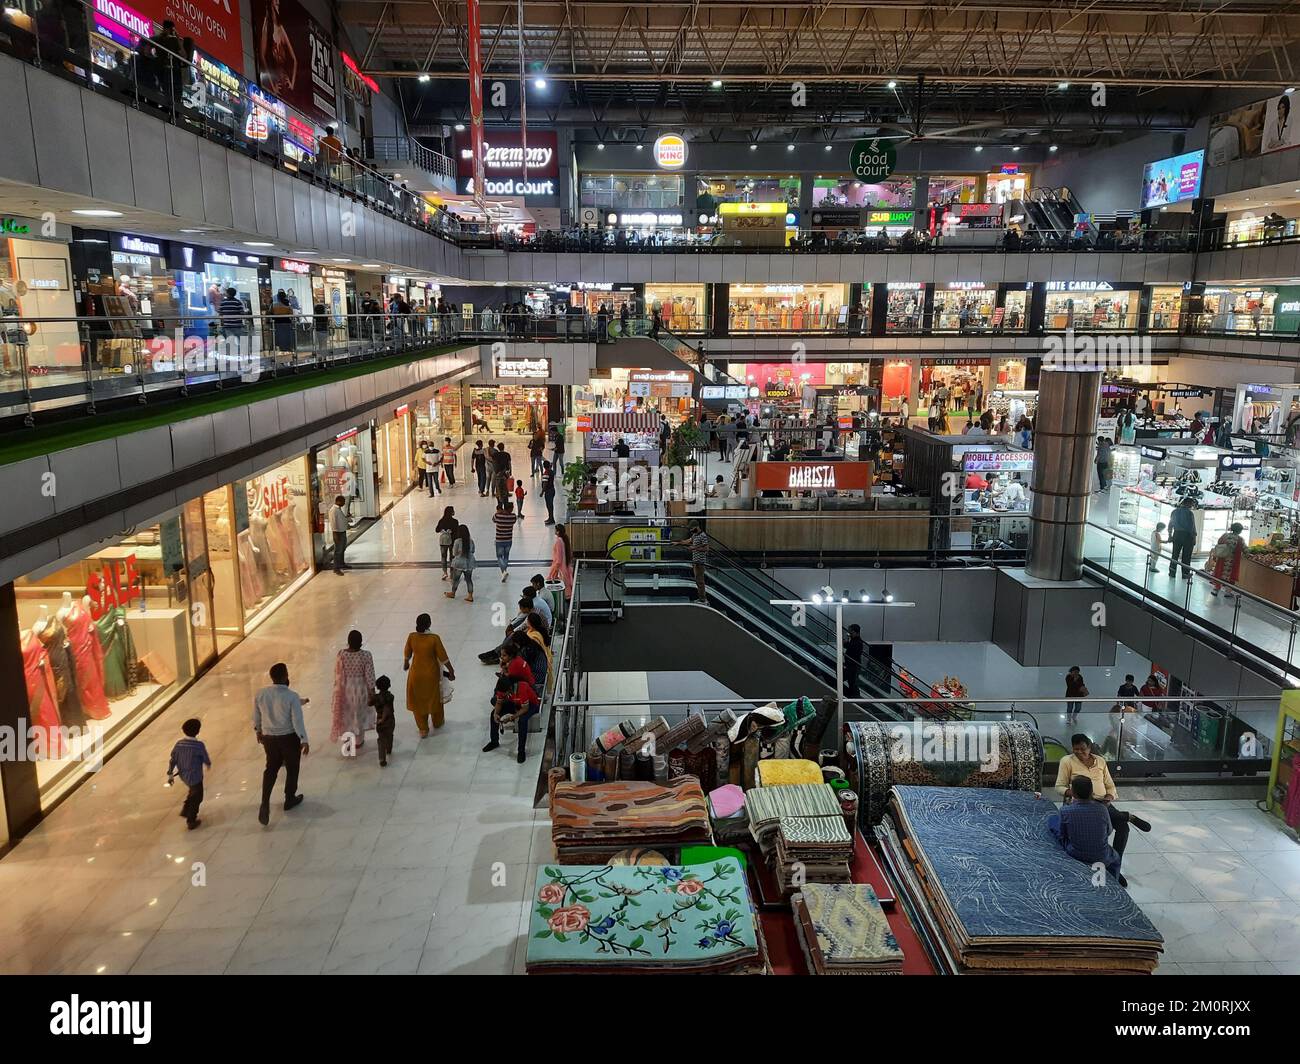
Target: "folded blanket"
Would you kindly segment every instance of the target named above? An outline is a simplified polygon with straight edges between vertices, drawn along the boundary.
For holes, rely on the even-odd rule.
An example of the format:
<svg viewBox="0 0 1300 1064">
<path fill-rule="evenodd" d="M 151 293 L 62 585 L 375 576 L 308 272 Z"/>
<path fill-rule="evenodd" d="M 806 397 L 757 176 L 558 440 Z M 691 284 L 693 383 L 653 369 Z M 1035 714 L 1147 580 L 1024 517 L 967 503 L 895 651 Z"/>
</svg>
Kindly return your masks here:
<svg viewBox="0 0 1300 1064">
<path fill-rule="evenodd" d="M 823 776 L 820 767 L 813 761 L 794 759 L 771 759 L 760 761 L 756 768 L 756 785 L 762 787 L 778 786 L 798 784 L 819 784 L 823 782 Z"/>
</svg>

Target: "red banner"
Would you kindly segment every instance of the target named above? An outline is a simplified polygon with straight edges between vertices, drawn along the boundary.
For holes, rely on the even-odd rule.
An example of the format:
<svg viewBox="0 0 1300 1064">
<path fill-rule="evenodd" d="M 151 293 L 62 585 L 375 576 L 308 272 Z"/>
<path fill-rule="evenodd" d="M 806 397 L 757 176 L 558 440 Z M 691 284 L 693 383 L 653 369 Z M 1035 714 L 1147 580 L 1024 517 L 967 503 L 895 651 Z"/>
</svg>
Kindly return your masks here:
<svg viewBox="0 0 1300 1064">
<path fill-rule="evenodd" d="M 191 38 L 198 49 L 239 72 L 245 70 L 239 5 L 228 0 L 209 0 L 201 4 L 192 0 L 134 0 L 131 6 L 154 21 L 154 33 L 159 33 L 163 20 L 174 21 L 177 36 L 182 39 Z"/>
<path fill-rule="evenodd" d="M 483 144 L 484 138 L 483 105 L 483 76 L 480 54 L 481 25 L 478 0 L 467 0 L 467 42 L 469 73 L 469 93 L 473 162 L 474 196 L 481 202 L 483 198 L 484 182 Z"/>
<path fill-rule="evenodd" d="M 753 487 L 757 490 L 785 490 L 798 491 L 807 490 L 868 491 L 872 482 L 872 465 L 868 462 L 836 462 L 762 462 L 751 465 Z"/>
</svg>

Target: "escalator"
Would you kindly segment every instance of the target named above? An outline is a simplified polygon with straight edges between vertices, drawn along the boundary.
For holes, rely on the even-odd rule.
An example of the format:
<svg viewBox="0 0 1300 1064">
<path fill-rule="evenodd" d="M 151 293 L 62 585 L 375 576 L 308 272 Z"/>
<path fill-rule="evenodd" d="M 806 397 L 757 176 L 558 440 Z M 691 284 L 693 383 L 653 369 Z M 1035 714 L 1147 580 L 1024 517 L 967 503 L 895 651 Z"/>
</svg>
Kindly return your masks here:
<svg viewBox="0 0 1300 1064">
<path fill-rule="evenodd" d="M 729 399 L 725 393 L 717 397 L 701 398 L 702 405 L 711 411 L 725 413 L 731 404 L 744 402 L 747 389 L 744 383 L 733 378 L 717 363 L 705 359 L 702 366 L 700 351 L 667 329 L 661 327 L 656 341 L 693 371 L 701 388 L 709 386 L 735 389 Z"/>
<path fill-rule="evenodd" d="M 802 598 L 765 571 L 756 569 L 738 554 L 710 537 L 709 563 L 705 568 L 708 603 L 834 692 L 836 685 L 836 634 L 833 616 L 819 607 L 773 603 L 798 603 Z M 619 595 L 622 604 L 693 601 L 696 593 L 693 571 L 685 549 L 651 539 L 626 540 L 608 548 L 609 557 L 621 563 L 618 567 Z M 894 662 L 885 663 L 868 656 L 861 663 L 855 685 L 862 698 L 912 700 L 930 695 L 931 687 Z M 866 703 L 850 708 L 852 716 L 888 721 L 907 720 L 917 717 L 940 720 L 959 718 L 945 703 L 918 705 L 912 702 Z M 853 679 L 846 674 L 846 688 L 853 691 Z M 629 542 L 635 542 L 639 550 L 629 551 Z"/>
</svg>

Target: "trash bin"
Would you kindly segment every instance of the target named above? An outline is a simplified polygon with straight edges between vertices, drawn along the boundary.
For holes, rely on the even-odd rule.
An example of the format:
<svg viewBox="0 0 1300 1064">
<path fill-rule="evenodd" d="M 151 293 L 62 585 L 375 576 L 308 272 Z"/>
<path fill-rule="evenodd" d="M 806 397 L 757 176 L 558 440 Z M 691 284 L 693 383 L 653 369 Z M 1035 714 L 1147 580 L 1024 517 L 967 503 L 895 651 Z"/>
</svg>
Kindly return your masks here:
<svg viewBox="0 0 1300 1064">
<path fill-rule="evenodd" d="M 555 628 L 558 624 L 564 613 L 565 603 L 565 585 L 563 581 L 557 580 L 549 580 L 545 583 L 543 591 L 548 597 L 556 623 Z"/>
</svg>

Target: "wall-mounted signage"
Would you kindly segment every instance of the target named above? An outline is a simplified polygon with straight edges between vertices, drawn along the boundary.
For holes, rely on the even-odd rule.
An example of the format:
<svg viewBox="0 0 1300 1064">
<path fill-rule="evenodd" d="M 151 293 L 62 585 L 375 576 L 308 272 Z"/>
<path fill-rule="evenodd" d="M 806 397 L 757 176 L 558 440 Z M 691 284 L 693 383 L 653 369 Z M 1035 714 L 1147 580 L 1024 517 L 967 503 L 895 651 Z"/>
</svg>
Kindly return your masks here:
<svg viewBox="0 0 1300 1064">
<path fill-rule="evenodd" d="M 896 149 L 893 141 L 879 138 L 858 140 L 853 146 L 850 155 L 850 169 L 856 178 L 866 181 L 879 181 L 889 176 L 894 170 L 897 160 Z"/>
<path fill-rule="evenodd" d="M 764 384 L 763 396 L 766 401 L 773 401 L 788 400 L 800 395 L 790 383 L 774 380 L 769 380 Z"/>
<path fill-rule="evenodd" d="M 813 228 L 858 228 L 862 223 L 862 213 L 859 209 L 847 208 L 838 209 L 814 209 L 810 215 L 810 223 Z"/>
<path fill-rule="evenodd" d="M 491 131 L 485 134 L 483 157 L 484 176 L 482 192 L 487 196 L 525 196 L 535 206 L 558 206 L 558 140 L 555 131 L 529 129 L 527 136 L 527 177 L 524 172 L 525 152 L 523 141 L 518 130 Z M 473 154 L 470 134 L 466 133 L 456 137 L 457 185 L 460 194 L 474 193 Z"/>
<path fill-rule="evenodd" d="M 753 464 L 751 476 L 755 490 L 789 490 L 793 491 L 814 490 L 865 491 L 870 489 L 872 481 L 872 465 L 867 462 L 763 462 Z"/>
<path fill-rule="evenodd" d="M 700 388 L 700 400 L 726 400 L 743 401 L 750 397 L 751 391 L 756 393 L 757 389 L 751 389 L 745 385 L 729 385 L 725 386 L 705 385 Z"/>
<path fill-rule="evenodd" d="M 592 414 L 578 414 L 575 418 L 575 427 L 578 432 L 583 433 L 588 433 L 592 431 Z"/>
<path fill-rule="evenodd" d="M 953 291 L 967 291 L 984 290 L 989 286 L 981 281 L 954 281 L 952 282 L 945 282 L 942 287 L 946 290 Z"/>
<path fill-rule="evenodd" d="M 688 150 L 687 143 L 683 136 L 673 133 L 666 133 L 657 138 L 653 147 L 653 157 L 658 167 L 668 170 L 679 170 L 686 164 Z"/>
<path fill-rule="evenodd" d="M 394 418 L 399 418 L 406 414 L 409 410 L 409 404 L 404 404 L 394 408 L 393 412 Z"/>
<path fill-rule="evenodd" d="M 898 281 L 887 283 L 886 287 L 888 291 L 922 291 L 925 282 Z"/>
<path fill-rule="evenodd" d="M 1000 165 L 1000 173 L 1006 175 L 1016 175 L 1020 173 L 1020 169 L 1019 164 L 1004 164 L 1006 163 Z"/>
<path fill-rule="evenodd" d="M 8 236 L 12 236 L 16 235 L 20 236 L 29 234 L 31 231 L 30 225 L 11 217 L 0 218 L 0 235 Z"/>
<path fill-rule="evenodd" d="M 1204 163 L 1204 149 L 1190 152 L 1149 163 L 1144 167 L 1140 206 L 1144 209 L 1158 207 L 1196 198 L 1200 193 L 1202 175 Z"/>
<path fill-rule="evenodd" d="M 324 123 L 333 121 L 338 113 L 334 60 L 334 43 L 329 31 L 316 20 L 298 0 L 252 0 L 251 14 L 255 37 L 255 53 L 261 87 L 287 103 L 307 118 Z"/>
<path fill-rule="evenodd" d="M 501 379 L 548 379 L 551 375 L 551 358 L 497 358 L 494 368 L 494 376 Z"/>
<path fill-rule="evenodd" d="M 682 398 L 691 396 L 693 387 L 693 375 L 687 370 L 637 370 L 629 373 L 628 395 L 635 398 L 659 397 L 664 398 Z"/>
<path fill-rule="evenodd" d="M 357 435 L 360 431 L 359 427 L 352 427 L 350 429 L 336 435 L 335 438 L 335 442 L 340 442 Z"/>
<path fill-rule="evenodd" d="M 363 73 L 355 61 L 348 53 L 340 51 L 340 55 L 345 71 L 345 85 L 354 96 L 360 97 L 361 93 L 357 86 L 363 87 L 373 93 L 378 93 L 380 89 L 376 81 Z M 347 84 L 350 80 L 354 84 Z"/>
<path fill-rule="evenodd" d="M 960 203 L 953 206 L 958 216 L 963 219 L 970 218 L 1001 218 L 1004 208 L 1003 204 L 991 203 Z"/>
<path fill-rule="evenodd" d="M 1167 453 L 1166 449 L 1143 445 L 1139 449 L 1140 457 L 1162 462 L 1166 459 Z"/>
<path fill-rule="evenodd" d="M 169 268 L 193 272 L 201 272 L 205 265 L 212 265 L 240 267 L 255 269 L 268 264 L 268 260 L 262 256 L 242 254 L 215 249 L 180 244 L 173 242 L 168 246 L 167 263 Z"/>
<path fill-rule="evenodd" d="M 1207 394 L 1205 390 L 1197 388 L 1187 387 L 1182 388 L 1162 388 L 1161 391 L 1166 397 L 1185 398 L 1189 398 L 1194 397 L 1199 398 Z"/>
<path fill-rule="evenodd" d="M 1033 469 L 1033 453 L 1024 451 L 966 451 L 961 457 L 962 465 L 965 471 L 986 471 L 1027 472 Z"/>
<path fill-rule="evenodd" d="M 692 379 L 691 372 L 684 370 L 634 370 L 629 373 L 629 381 L 635 381 L 657 383 L 690 383 Z"/>
<path fill-rule="evenodd" d="M 159 256 L 163 255 L 162 242 L 153 240 L 148 240 L 129 235 L 119 234 L 113 238 L 111 246 L 116 250 L 129 253 L 152 256 Z"/>
<path fill-rule="evenodd" d="M 788 212 L 789 208 L 785 202 L 725 202 L 718 205 L 718 212 L 720 216 L 783 216 Z"/>
<path fill-rule="evenodd" d="M 612 226 L 634 228 L 672 227 L 683 225 L 683 216 L 680 210 L 674 211 L 663 211 L 608 212 L 605 216 L 605 224 Z"/>
<path fill-rule="evenodd" d="M 1217 467 L 1220 473 L 1230 471 L 1236 471 L 1248 469 L 1259 469 L 1262 465 L 1262 456 L 1230 454 L 1218 456 Z"/>
<path fill-rule="evenodd" d="M 922 359 L 922 365 L 929 367 L 982 367 L 991 365 L 991 359 L 987 357 L 958 357 L 949 357 L 927 358 Z"/>
<path fill-rule="evenodd" d="M 869 212 L 867 220 L 870 225 L 889 225 L 910 227 L 914 224 L 915 212 L 908 210 L 877 210 Z"/>
<path fill-rule="evenodd" d="M 1113 285 L 1108 281 L 1080 280 L 1076 281 L 1047 281 L 1046 290 L 1050 292 L 1057 292 L 1064 291 L 1073 292 L 1114 291 Z"/>
<path fill-rule="evenodd" d="M 141 38 L 148 39 L 153 35 L 153 24 L 149 18 L 118 0 L 95 0 L 94 9 L 94 23 L 96 32 L 130 49 L 137 47 Z"/>
<path fill-rule="evenodd" d="M 309 274 L 311 270 L 311 264 L 303 261 L 290 259 L 280 259 L 278 268 L 283 271 L 304 275 Z"/>
<path fill-rule="evenodd" d="M 232 68 L 242 69 L 244 62 L 244 52 L 241 28 L 241 5 L 218 0 L 207 0 L 201 3 L 196 0 L 133 0 L 132 6 L 151 21 L 154 31 L 164 21 L 174 22 L 176 35 L 184 41 L 187 37 L 199 49 Z M 306 64 L 306 57 L 299 54 L 299 62 Z M 124 6 L 119 3 L 114 5 L 125 12 Z"/>
<path fill-rule="evenodd" d="M 60 258 L 41 258 L 20 256 L 17 260 L 18 270 L 20 279 L 26 282 L 30 289 L 63 291 L 70 288 L 68 260 Z"/>
</svg>

